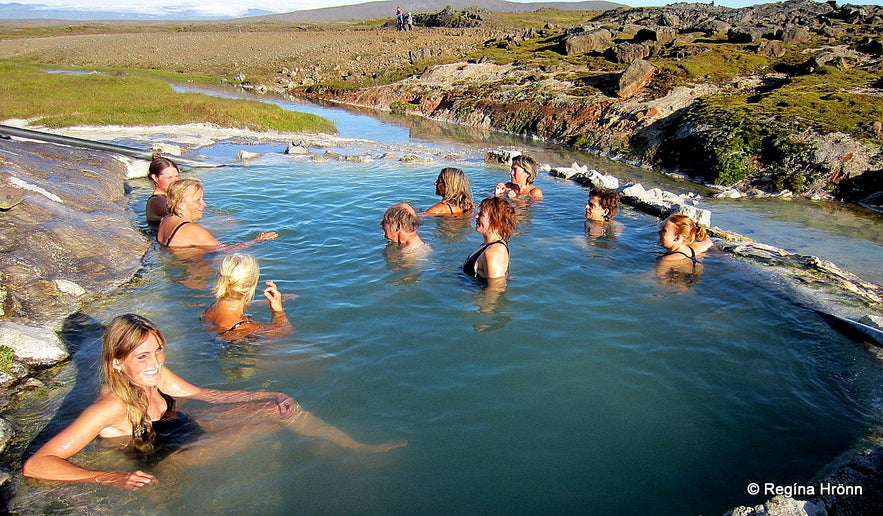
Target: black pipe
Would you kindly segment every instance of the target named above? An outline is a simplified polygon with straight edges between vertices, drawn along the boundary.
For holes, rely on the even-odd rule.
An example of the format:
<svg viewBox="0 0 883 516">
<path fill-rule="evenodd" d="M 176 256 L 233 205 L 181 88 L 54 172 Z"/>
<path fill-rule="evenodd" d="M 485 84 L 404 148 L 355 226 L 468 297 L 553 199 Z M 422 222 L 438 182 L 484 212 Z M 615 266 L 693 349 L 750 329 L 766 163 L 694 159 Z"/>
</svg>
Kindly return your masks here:
<svg viewBox="0 0 883 516">
<path fill-rule="evenodd" d="M 128 147 L 72 137 L 4 125 L 0 125 L 0 136 L 6 135 L 89 149 L 115 153 L 150 161 L 155 153 Z M 176 156 L 170 159 L 177 164 L 189 167 L 204 168 L 211 168 L 223 166 L 219 164 L 200 162 Z"/>
</svg>

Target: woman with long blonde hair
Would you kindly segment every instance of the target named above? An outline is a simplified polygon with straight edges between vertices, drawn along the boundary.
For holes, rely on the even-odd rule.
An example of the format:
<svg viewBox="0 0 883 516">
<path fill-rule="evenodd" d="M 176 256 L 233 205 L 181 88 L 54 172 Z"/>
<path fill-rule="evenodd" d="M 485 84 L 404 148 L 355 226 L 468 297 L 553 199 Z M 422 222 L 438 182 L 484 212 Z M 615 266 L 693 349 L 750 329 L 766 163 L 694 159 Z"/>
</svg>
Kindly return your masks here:
<svg viewBox="0 0 883 516">
<path fill-rule="evenodd" d="M 441 201 L 426 210 L 425 214 L 431 216 L 468 216 L 475 209 L 469 181 L 462 169 L 450 167 L 446 167 L 441 170 L 435 183 L 436 194 L 442 197 Z"/>
<path fill-rule="evenodd" d="M 188 383 L 165 366 L 165 339 L 161 331 L 150 320 L 135 314 L 125 314 L 115 318 L 106 326 L 101 362 L 103 385 L 96 401 L 66 428 L 42 446 L 24 463 L 23 474 L 28 477 L 45 480 L 105 484 L 133 491 L 159 482 L 157 477 L 142 469 L 131 471 L 98 471 L 79 466 L 68 460 L 98 437 L 126 443 L 124 447 L 147 457 L 164 451 L 167 460 L 174 456 L 203 460 L 212 457 L 212 451 L 219 457 L 229 455 L 239 450 L 254 438 L 282 428 L 287 428 L 300 434 L 324 438 L 340 446 L 358 451 L 381 452 L 407 445 L 403 442 L 374 445 L 362 444 L 303 409 L 295 400 L 283 393 L 205 389 Z M 175 407 L 179 398 L 195 399 L 214 404 L 226 404 L 227 422 L 213 421 L 211 427 L 205 428 Z M 203 432 L 229 432 L 230 438 L 217 443 L 215 449 L 199 449 L 198 441 Z M 191 448 L 197 448 L 194 454 L 187 454 Z"/>
</svg>

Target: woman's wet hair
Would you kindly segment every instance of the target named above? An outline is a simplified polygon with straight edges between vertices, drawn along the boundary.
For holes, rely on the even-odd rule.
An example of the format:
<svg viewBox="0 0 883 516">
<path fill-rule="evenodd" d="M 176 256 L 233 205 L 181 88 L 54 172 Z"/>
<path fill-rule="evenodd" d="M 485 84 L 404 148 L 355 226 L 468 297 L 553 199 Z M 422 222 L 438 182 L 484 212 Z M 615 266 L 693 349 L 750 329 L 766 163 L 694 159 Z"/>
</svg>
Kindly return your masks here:
<svg viewBox="0 0 883 516">
<path fill-rule="evenodd" d="M 148 415 L 148 399 L 143 389 L 133 384 L 127 375 L 115 366 L 122 362 L 152 334 L 161 346 L 165 346 L 165 339 L 159 328 L 149 320 L 137 314 L 125 314 L 116 317 L 106 326 L 103 338 L 101 372 L 104 383 L 126 404 L 127 418 L 133 427 L 133 445 L 138 451 L 145 452 L 152 451 L 155 438 L 152 423 Z"/>
<path fill-rule="evenodd" d="M 675 229 L 675 237 L 680 236 L 687 245 L 697 241 L 701 241 L 707 238 L 707 230 L 705 226 L 696 222 L 690 217 L 684 214 L 677 213 L 670 216 L 665 220 L 674 223 Z"/>
<path fill-rule="evenodd" d="M 384 213 L 383 224 L 388 225 L 393 231 L 397 231 L 403 229 L 407 231 L 416 232 L 418 228 L 422 225 L 422 220 L 412 206 L 406 203 L 399 203 L 392 206 Z"/>
<path fill-rule="evenodd" d="M 159 154 L 154 154 L 148 168 L 147 178 L 155 182 L 156 182 L 158 178 L 165 169 L 170 168 L 174 168 L 180 172 L 180 170 L 174 162 L 167 158 L 163 157 Z"/>
<path fill-rule="evenodd" d="M 604 217 L 604 221 L 609 221 L 615 216 L 618 211 L 619 205 L 619 194 L 614 190 L 602 187 L 593 187 L 589 193 L 589 199 L 596 196 L 599 200 L 599 206 L 606 211 Z"/>
<path fill-rule="evenodd" d="M 252 255 L 241 253 L 236 253 L 225 256 L 218 269 L 217 282 L 213 290 L 217 299 L 241 299 L 246 298 L 250 301 L 254 296 L 260 275 L 260 269 L 257 261 Z"/>
<path fill-rule="evenodd" d="M 459 206 L 464 212 L 471 211 L 474 207 L 474 203 L 468 178 L 461 168 L 447 167 L 441 170 L 437 180 L 445 185 L 445 192 L 442 201 L 443 202 Z"/>
<path fill-rule="evenodd" d="M 532 184 L 537 176 L 538 164 L 532 157 L 523 154 L 512 158 L 512 166 L 519 165 L 527 174 L 527 184 Z"/>
<path fill-rule="evenodd" d="M 479 205 L 479 211 L 488 215 L 488 222 L 489 228 L 497 233 L 503 241 L 508 241 L 514 230 L 517 219 L 515 208 L 510 202 L 500 197 L 493 196 L 483 199 Z"/>
<path fill-rule="evenodd" d="M 167 190 L 167 205 L 169 212 L 180 216 L 176 209 L 183 200 L 190 196 L 203 191 L 203 187 L 202 183 L 199 179 L 192 177 L 187 177 L 175 181 L 170 184 Z"/>
</svg>

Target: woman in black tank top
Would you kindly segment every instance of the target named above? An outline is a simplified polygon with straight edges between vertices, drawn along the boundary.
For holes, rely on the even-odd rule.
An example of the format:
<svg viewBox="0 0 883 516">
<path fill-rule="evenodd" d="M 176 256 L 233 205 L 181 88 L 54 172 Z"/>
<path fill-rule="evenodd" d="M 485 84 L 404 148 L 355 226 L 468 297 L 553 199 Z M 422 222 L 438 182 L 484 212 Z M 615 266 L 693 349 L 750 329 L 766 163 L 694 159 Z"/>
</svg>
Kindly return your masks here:
<svg viewBox="0 0 883 516">
<path fill-rule="evenodd" d="M 516 215 L 514 207 L 505 199 L 498 197 L 488 197 L 480 203 L 476 217 L 476 231 L 482 235 L 484 240 L 483 245 L 469 256 L 463 266 L 463 271 L 468 275 L 475 278 L 487 280 L 506 277 L 509 267 L 509 250 L 507 242 L 514 229 L 516 221 Z"/>
</svg>

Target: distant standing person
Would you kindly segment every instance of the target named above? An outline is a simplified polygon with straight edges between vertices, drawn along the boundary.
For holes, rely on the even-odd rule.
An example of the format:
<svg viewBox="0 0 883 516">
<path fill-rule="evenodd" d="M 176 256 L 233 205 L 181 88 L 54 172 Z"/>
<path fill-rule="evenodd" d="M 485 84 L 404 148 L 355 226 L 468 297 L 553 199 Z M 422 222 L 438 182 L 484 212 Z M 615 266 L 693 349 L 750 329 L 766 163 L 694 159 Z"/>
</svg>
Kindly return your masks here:
<svg viewBox="0 0 883 516">
<path fill-rule="evenodd" d="M 537 175 L 538 164 L 534 159 L 526 155 L 518 155 L 512 159 L 510 174 L 510 182 L 497 184 L 494 191 L 494 196 L 502 196 L 510 198 L 528 197 L 533 200 L 541 200 L 543 197 L 543 192 L 537 187 L 532 185 Z"/>
<path fill-rule="evenodd" d="M 152 225 L 158 225 L 162 219 L 169 213 L 167 205 L 167 200 L 166 193 L 170 184 L 179 178 L 180 171 L 175 163 L 168 159 L 163 157 L 158 154 L 154 154 L 149 165 L 147 177 L 154 185 L 154 191 L 148 198 L 146 202 L 145 213 L 147 222 Z"/>
<path fill-rule="evenodd" d="M 412 14 L 409 10 L 408 14 L 407 12 L 406 27 L 408 31 L 412 30 L 413 24 L 413 19 Z"/>
<path fill-rule="evenodd" d="M 403 11 L 401 7 L 397 7 L 396 14 L 396 23 L 397 31 L 401 31 L 404 30 L 404 15 Z"/>
<path fill-rule="evenodd" d="M 435 183 L 436 194 L 442 197 L 441 201 L 427 209 L 425 214 L 431 216 L 442 216 L 465 217 L 472 213 L 474 206 L 469 180 L 463 171 L 459 168 L 447 167 L 441 170 Z"/>
</svg>

